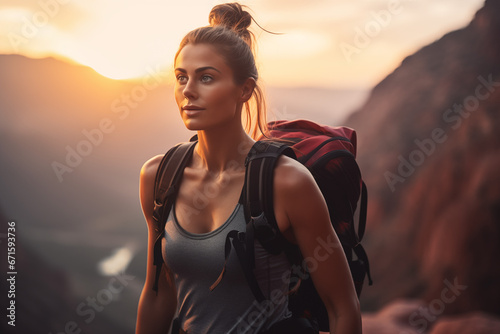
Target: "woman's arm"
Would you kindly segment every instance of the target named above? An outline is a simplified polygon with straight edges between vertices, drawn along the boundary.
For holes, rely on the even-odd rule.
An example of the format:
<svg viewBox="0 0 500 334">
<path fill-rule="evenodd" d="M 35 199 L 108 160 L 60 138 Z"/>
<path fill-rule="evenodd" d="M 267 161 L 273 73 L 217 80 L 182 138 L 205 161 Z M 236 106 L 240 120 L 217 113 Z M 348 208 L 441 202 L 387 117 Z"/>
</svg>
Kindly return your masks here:
<svg viewBox="0 0 500 334">
<path fill-rule="evenodd" d="M 347 261 L 339 240 L 331 224 L 326 203 L 314 179 L 306 167 L 294 160 L 287 157 L 280 157 L 275 171 L 274 186 L 275 191 L 274 200 L 277 220 L 281 231 L 292 240 L 298 244 L 310 273 L 315 287 L 323 301 L 328 312 L 331 333 L 340 334 L 357 334 L 362 332 L 359 303 L 351 276 Z"/>
<path fill-rule="evenodd" d="M 136 334 L 167 334 L 176 310 L 176 296 L 175 285 L 172 277 L 166 268 L 165 263 L 162 267 L 162 270 L 159 281 L 158 294 L 152 290 L 155 278 L 155 274 L 156 268 L 153 263 L 154 248 L 154 244 L 156 237 L 155 226 L 155 222 L 152 217 L 154 205 L 153 194 L 155 175 L 162 157 L 161 155 L 151 159 L 145 163 L 141 171 L 140 182 L 140 199 L 142 208 L 148 227 L 148 247 L 146 279 L 139 302 L 136 327 Z"/>
</svg>

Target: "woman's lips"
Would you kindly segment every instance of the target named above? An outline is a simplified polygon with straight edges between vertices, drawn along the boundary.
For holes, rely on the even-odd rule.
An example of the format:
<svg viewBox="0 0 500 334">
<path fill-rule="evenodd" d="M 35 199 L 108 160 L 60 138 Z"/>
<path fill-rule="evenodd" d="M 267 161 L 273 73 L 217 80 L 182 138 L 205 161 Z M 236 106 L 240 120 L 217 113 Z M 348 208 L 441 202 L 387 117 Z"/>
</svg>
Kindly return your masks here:
<svg viewBox="0 0 500 334">
<path fill-rule="evenodd" d="M 197 106 L 191 105 L 187 105 L 182 108 L 185 114 L 189 116 L 193 116 L 198 114 L 205 109 Z"/>
</svg>

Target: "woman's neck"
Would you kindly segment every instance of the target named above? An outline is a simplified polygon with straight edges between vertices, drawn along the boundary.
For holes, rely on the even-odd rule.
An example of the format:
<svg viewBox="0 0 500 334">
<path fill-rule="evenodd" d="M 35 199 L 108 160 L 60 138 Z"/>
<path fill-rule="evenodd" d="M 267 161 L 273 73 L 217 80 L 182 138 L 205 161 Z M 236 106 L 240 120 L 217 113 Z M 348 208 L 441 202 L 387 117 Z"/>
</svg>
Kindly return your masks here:
<svg viewBox="0 0 500 334">
<path fill-rule="evenodd" d="M 198 131 L 198 144 L 195 151 L 194 163 L 200 167 L 214 173 L 219 173 L 229 169 L 244 168 L 245 159 L 251 147 L 255 141 L 246 133 L 242 127 L 228 127 L 221 131 L 220 129 L 211 131 L 207 130 Z"/>
</svg>

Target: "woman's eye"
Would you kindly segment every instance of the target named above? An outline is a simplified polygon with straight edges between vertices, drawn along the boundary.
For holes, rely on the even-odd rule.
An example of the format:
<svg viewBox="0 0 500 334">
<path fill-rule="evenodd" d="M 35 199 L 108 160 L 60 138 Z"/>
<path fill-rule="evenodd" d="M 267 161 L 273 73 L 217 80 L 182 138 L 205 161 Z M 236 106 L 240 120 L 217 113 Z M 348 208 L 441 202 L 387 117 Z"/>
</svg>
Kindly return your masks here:
<svg viewBox="0 0 500 334">
<path fill-rule="evenodd" d="M 201 80 L 203 83 L 207 83 L 213 80 L 213 78 L 212 77 L 207 75 L 203 75 L 201 78 Z"/>
<path fill-rule="evenodd" d="M 187 81 L 187 77 L 183 75 L 178 75 L 177 77 L 177 81 L 180 83 Z"/>
</svg>

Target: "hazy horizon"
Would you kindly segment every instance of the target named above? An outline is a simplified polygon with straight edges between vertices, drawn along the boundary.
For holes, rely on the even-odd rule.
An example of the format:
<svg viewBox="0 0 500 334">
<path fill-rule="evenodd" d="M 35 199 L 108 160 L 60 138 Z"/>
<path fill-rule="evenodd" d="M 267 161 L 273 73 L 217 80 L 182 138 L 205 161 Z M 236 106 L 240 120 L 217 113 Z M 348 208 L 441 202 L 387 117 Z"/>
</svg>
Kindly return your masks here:
<svg viewBox="0 0 500 334">
<path fill-rule="evenodd" d="M 276 0 L 272 1 L 252 0 L 239 2 L 247 6 L 259 24 L 269 31 L 283 33 L 279 35 L 268 34 L 253 25 L 257 38 L 258 49 L 257 60 L 262 77 L 271 86 L 315 86 L 327 88 L 358 87 L 369 89 L 397 66 L 405 56 L 438 39 L 447 32 L 462 28 L 467 25 L 484 2 L 480 0 L 444 1 L 380 0 L 365 2 L 353 2 L 348 0 L 308 2 Z M 63 57 L 91 67 L 107 77 L 123 79 L 147 75 L 148 68 L 169 68 L 178 45 L 183 35 L 194 28 L 206 25 L 209 11 L 216 4 L 224 2 L 198 0 L 187 3 L 177 3 L 154 0 L 143 3 L 138 0 L 117 4 L 109 0 L 90 2 L 82 0 L 66 1 L 25 1 L 3 1 L 0 7 L 0 31 L 5 38 L 0 40 L 0 53 L 25 55 L 36 58 L 48 56 Z"/>
</svg>

